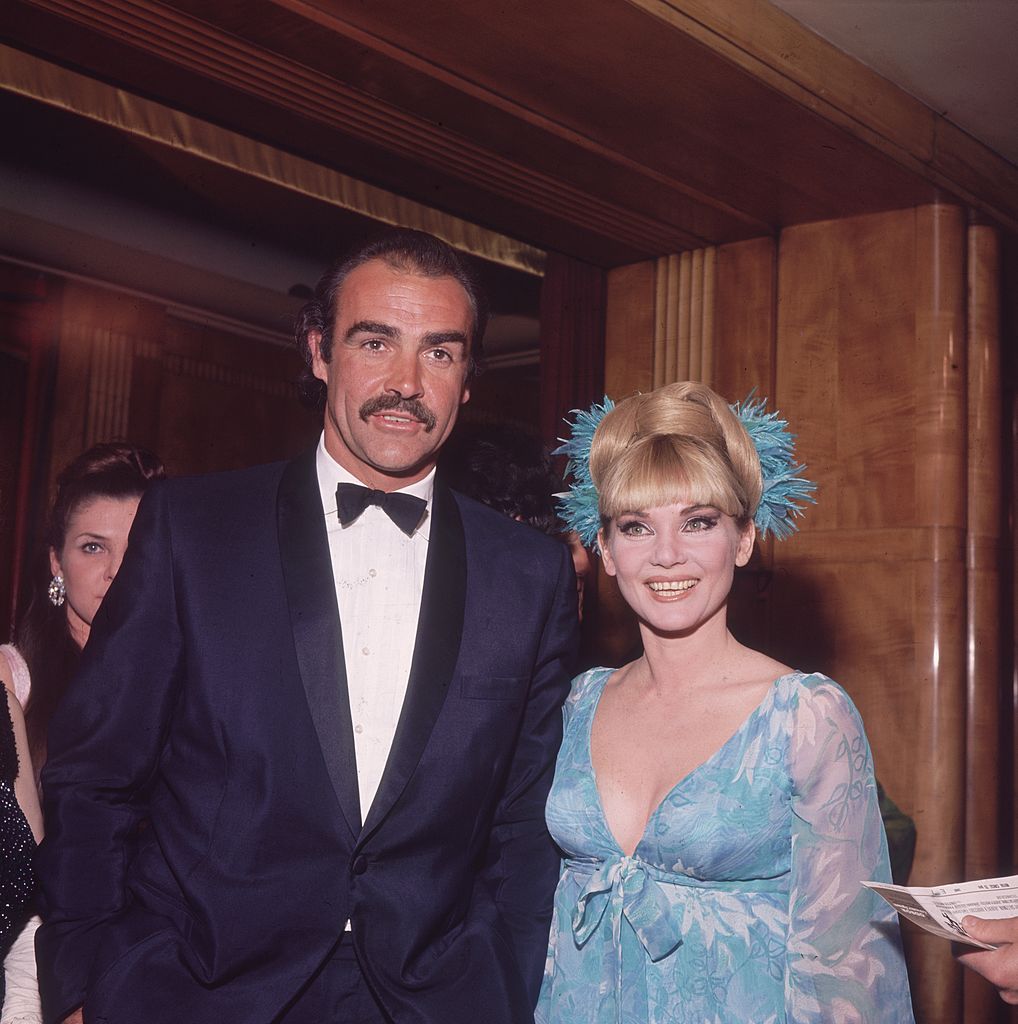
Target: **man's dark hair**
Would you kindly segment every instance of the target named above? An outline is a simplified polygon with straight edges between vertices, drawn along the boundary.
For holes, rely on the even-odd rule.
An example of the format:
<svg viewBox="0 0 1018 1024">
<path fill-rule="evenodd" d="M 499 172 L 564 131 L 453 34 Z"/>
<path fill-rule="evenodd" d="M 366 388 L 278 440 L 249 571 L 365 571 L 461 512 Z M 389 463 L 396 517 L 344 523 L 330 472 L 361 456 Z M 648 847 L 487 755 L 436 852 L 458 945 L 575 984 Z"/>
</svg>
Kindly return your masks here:
<svg viewBox="0 0 1018 1024">
<path fill-rule="evenodd" d="M 441 451 L 438 465 L 443 479 L 449 486 L 511 518 L 524 522 L 550 535 L 558 533 L 561 527 L 556 514 L 555 492 L 559 484 L 546 449 L 538 434 L 524 425 L 508 421 L 497 422 L 460 420 Z"/>
<path fill-rule="evenodd" d="M 321 331 L 321 355 L 326 362 L 331 361 L 337 303 L 343 283 L 352 271 L 373 260 L 381 260 L 396 271 L 435 278 L 451 277 L 464 288 L 474 314 L 470 342 L 468 376 L 478 372 L 482 351 L 482 341 L 488 318 L 487 299 L 468 258 L 443 241 L 425 232 L 407 229 L 390 229 L 357 246 L 331 266 L 319 281 L 313 298 L 307 302 L 298 315 L 295 327 L 296 345 L 305 363 L 300 382 L 301 396 L 310 406 L 324 408 L 327 385 L 313 375 L 311 350 L 308 338 L 309 330 Z"/>
</svg>

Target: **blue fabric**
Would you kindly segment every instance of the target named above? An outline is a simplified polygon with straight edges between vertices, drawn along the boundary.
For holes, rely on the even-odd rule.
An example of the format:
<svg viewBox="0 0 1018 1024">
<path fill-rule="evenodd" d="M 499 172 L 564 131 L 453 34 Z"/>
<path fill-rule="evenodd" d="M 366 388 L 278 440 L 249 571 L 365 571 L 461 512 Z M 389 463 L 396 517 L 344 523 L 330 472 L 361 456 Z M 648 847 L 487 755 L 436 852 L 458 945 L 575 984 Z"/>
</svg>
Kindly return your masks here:
<svg viewBox="0 0 1018 1024">
<path fill-rule="evenodd" d="M 819 1022 L 909 1024 L 913 1019 L 894 911 L 859 882 L 891 880 L 869 749 L 858 713 L 845 692 L 825 676 L 793 673 L 778 679 L 738 731 L 711 757 L 677 783 L 654 812 L 633 855 L 625 856 L 612 834 L 601 807 L 590 759 L 590 725 L 611 669 L 596 668 L 576 678 L 564 711 L 565 733 L 547 809 L 548 827 L 565 855 L 556 896 L 547 963 L 536 1019 L 543 1024 L 760 1024 Z"/>
</svg>

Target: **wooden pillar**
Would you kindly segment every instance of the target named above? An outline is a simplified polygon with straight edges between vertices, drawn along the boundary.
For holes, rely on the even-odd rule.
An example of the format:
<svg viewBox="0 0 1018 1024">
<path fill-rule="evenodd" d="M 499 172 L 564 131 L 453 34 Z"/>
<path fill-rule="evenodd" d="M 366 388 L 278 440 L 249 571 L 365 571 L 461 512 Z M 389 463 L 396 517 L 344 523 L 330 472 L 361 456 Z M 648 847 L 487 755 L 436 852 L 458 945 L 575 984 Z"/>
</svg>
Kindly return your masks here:
<svg viewBox="0 0 1018 1024">
<path fill-rule="evenodd" d="M 920 769 L 916 774 L 914 815 L 919 838 L 912 878 L 916 884 L 929 885 L 960 879 L 964 874 L 966 666 L 966 588 L 964 579 L 967 502 L 967 369 L 964 268 L 966 237 L 963 210 L 939 205 L 916 210 L 916 365 L 915 369 L 916 523 L 929 548 L 927 558 L 916 561 L 915 606 L 917 732 L 914 753 Z M 946 942 L 923 933 L 911 938 L 915 1006 L 923 1022 L 946 1022 L 959 1019 L 961 1008 L 961 973 Z"/>
<path fill-rule="evenodd" d="M 968 348 L 968 395 L 967 596 L 968 618 L 967 649 L 967 756 L 965 842 L 965 879 L 993 877 L 1001 873 L 1001 783 L 1007 768 L 1001 756 L 1001 739 L 1003 680 L 1001 624 L 1002 564 L 1002 392 L 1000 340 L 1000 237 L 996 228 L 973 223 L 968 230 L 967 294 Z M 999 1018 L 1002 1005 L 995 991 L 979 976 L 967 971 L 963 976 L 965 1024 L 983 1024 Z"/>
</svg>

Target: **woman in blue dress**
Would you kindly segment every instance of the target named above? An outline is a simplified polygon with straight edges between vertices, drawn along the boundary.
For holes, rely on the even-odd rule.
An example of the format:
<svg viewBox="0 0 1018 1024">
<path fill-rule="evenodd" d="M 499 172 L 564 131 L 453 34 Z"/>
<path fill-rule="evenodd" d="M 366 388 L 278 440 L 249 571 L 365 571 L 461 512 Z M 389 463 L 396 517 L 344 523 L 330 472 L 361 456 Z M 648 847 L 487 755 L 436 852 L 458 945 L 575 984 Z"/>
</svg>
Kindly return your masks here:
<svg viewBox="0 0 1018 1024">
<path fill-rule="evenodd" d="M 564 854 L 537 1021 L 542 1024 L 763 1024 L 819 1022 L 909 1024 L 913 1018 L 894 912 L 860 882 L 891 879 L 869 748 L 858 712 L 843 689 L 822 674 L 799 672 L 739 643 L 728 630 L 725 614 L 735 566 L 748 562 L 758 528 L 787 536 L 801 500 L 812 488 L 791 464 L 791 438 L 757 400 L 734 410 L 705 385 L 683 382 L 579 415 L 575 439 L 566 448 L 577 483 L 566 502 L 569 523 L 597 542 L 605 567 L 638 617 L 645 653 L 620 669 L 596 668 L 577 677 L 564 710 L 565 733 L 547 809 L 548 826 Z"/>
</svg>

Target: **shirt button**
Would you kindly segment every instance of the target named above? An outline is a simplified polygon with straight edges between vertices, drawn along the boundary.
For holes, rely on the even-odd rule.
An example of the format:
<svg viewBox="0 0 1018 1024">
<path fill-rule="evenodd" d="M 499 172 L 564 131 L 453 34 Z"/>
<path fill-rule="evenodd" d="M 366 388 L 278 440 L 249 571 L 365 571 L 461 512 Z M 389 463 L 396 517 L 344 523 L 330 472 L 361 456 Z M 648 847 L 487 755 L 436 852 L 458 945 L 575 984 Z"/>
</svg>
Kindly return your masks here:
<svg viewBox="0 0 1018 1024">
<path fill-rule="evenodd" d="M 355 731 L 358 735 L 363 733 L 363 727 L 360 723 L 355 726 Z"/>
<path fill-rule="evenodd" d="M 366 656 L 370 654 L 370 649 L 366 646 L 362 648 L 362 654 Z"/>
<path fill-rule="evenodd" d="M 374 578 L 377 574 L 377 570 L 373 568 L 369 569 L 368 576 Z"/>
<path fill-rule="evenodd" d="M 358 855 L 355 859 L 352 865 L 352 873 L 357 876 L 363 875 L 367 870 L 368 866 L 368 862 L 366 857 L 362 855 Z"/>
</svg>

